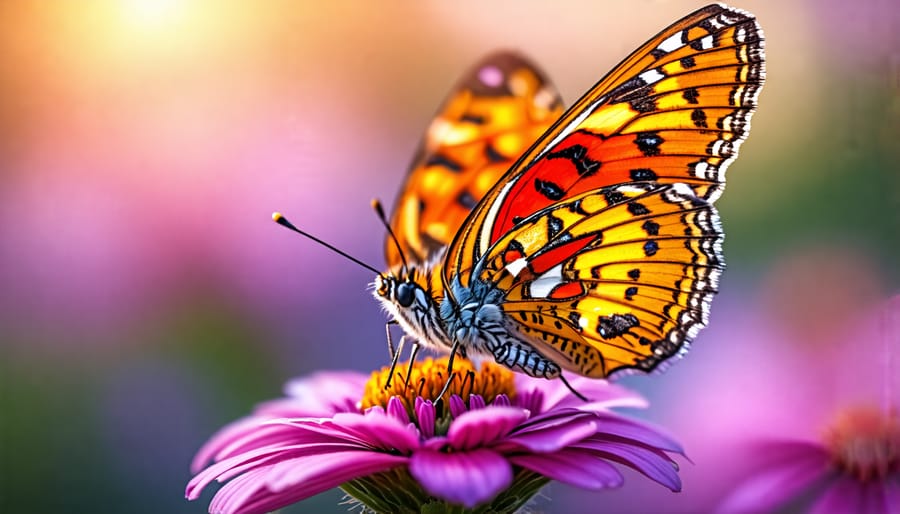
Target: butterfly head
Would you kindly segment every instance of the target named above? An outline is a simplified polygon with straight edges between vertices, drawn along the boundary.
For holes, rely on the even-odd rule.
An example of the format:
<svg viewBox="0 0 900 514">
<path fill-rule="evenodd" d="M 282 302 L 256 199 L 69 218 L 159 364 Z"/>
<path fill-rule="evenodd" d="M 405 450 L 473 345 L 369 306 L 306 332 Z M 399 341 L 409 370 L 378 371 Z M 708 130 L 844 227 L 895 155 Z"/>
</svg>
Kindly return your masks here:
<svg viewBox="0 0 900 514">
<path fill-rule="evenodd" d="M 436 347 L 447 346 L 448 339 L 441 324 L 437 300 L 432 295 L 427 273 L 418 273 L 414 268 L 408 273 L 384 273 L 376 276 L 373 286 L 375 297 L 379 299 L 385 309 L 404 329 L 407 333 L 426 346 Z"/>
<path fill-rule="evenodd" d="M 420 292 L 422 288 L 409 277 L 397 277 L 392 274 L 382 274 L 377 276 L 374 283 L 376 295 L 381 298 L 396 304 L 400 307 L 409 308 L 416 299 L 418 289 Z"/>
</svg>

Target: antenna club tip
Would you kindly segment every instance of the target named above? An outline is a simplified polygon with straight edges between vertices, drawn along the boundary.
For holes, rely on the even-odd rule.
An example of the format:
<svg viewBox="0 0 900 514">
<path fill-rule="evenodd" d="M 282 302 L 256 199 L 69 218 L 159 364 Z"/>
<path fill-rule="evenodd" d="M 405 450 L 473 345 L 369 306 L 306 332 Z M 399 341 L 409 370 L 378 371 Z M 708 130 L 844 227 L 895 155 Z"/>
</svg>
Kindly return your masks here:
<svg viewBox="0 0 900 514">
<path fill-rule="evenodd" d="M 278 222 L 285 217 L 278 211 L 272 213 L 272 220 L 276 222 Z"/>
</svg>

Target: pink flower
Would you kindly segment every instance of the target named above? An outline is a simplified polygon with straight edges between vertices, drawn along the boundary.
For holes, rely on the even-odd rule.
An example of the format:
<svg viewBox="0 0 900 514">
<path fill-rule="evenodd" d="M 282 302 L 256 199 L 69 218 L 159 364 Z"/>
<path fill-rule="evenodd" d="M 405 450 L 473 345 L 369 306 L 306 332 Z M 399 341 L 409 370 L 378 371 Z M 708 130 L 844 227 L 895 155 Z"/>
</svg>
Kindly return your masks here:
<svg viewBox="0 0 900 514">
<path fill-rule="evenodd" d="M 842 409 L 819 439 L 779 438 L 759 439 L 754 446 L 755 470 L 726 499 L 720 507 L 721 512 L 767 512 L 790 505 L 804 506 L 814 513 L 900 514 L 900 420 L 894 403 L 892 382 L 897 376 L 892 363 L 900 342 L 900 295 L 887 303 L 873 327 L 867 330 L 865 322 L 853 325 L 858 337 L 853 340 L 854 345 L 843 347 L 838 363 L 850 357 L 855 385 L 879 379 L 882 383 L 882 405 L 877 408 L 857 399 Z"/>
<path fill-rule="evenodd" d="M 430 402 L 432 389 L 442 386 L 446 360 L 418 362 L 407 388 L 397 379 L 389 393 L 384 392 L 385 371 L 375 373 L 369 381 L 356 373 L 320 374 L 288 384 L 288 398 L 262 404 L 252 415 L 222 428 L 198 453 L 191 468 L 198 473 L 187 487 L 186 498 L 194 500 L 212 480 L 227 481 L 210 503 L 210 513 L 258 513 L 272 511 L 338 486 L 375 511 L 418 511 L 421 505 L 437 502 L 500 512 L 514 512 L 551 479 L 594 490 L 622 486 L 624 479 L 613 463 L 627 465 L 675 492 L 682 486 L 671 453 L 683 453 L 680 445 L 661 430 L 611 411 L 612 407 L 643 407 L 646 402 L 628 390 L 600 381 L 573 379 L 573 386 L 593 400 L 586 403 L 573 396 L 562 384 L 512 375 L 498 366 L 484 365 L 477 371 L 467 363 L 454 365 L 462 379 L 453 381 L 447 401 Z M 384 404 L 363 409 L 356 406 L 383 400 Z M 406 389 L 407 395 L 392 394 Z M 202 470 L 209 460 L 216 462 Z"/>
</svg>

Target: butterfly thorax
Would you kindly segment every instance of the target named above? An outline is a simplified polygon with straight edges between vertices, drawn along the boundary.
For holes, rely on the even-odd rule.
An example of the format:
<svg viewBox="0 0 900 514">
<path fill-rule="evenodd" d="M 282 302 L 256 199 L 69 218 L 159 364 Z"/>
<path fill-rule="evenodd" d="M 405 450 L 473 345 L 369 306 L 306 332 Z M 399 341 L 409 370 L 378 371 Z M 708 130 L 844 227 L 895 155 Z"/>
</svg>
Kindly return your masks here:
<svg viewBox="0 0 900 514">
<path fill-rule="evenodd" d="M 493 284 L 474 277 L 469 286 L 463 286 L 457 276 L 449 286 L 449 290 L 440 306 L 441 319 L 448 334 L 470 353 L 490 355 L 499 363 L 532 376 L 546 378 L 554 378 L 560 374 L 561 370 L 559 366 L 534 349 L 534 345 L 526 335 L 517 330 L 501 307 L 505 299 L 504 291 Z"/>
<path fill-rule="evenodd" d="M 419 344 L 441 351 L 446 351 L 456 345 L 458 352 L 469 357 L 480 356 L 492 357 L 499 363 L 537 377 L 554 378 L 560 374 L 560 367 L 533 349 L 533 344 L 511 324 L 501 307 L 504 297 L 504 292 L 492 284 L 474 279 L 469 286 L 463 286 L 458 279 L 450 283 L 448 291 L 443 291 L 439 267 L 412 265 L 405 273 L 401 270 L 376 277 L 374 285 L 375 295 L 390 314 Z"/>
</svg>

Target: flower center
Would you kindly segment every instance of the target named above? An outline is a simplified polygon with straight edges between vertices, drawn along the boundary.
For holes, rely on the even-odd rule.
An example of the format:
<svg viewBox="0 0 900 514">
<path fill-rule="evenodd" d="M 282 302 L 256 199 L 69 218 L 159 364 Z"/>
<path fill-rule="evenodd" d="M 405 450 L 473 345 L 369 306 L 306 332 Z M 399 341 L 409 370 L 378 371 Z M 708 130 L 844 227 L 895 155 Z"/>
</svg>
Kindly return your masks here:
<svg viewBox="0 0 900 514">
<path fill-rule="evenodd" d="M 374 372 L 365 386 L 361 406 L 363 410 L 376 405 L 387 409 L 388 400 L 394 396 L 399 397 L 403 402 L 408 412 L 412 413 L 416 397 L 434 401 L 447 382 L 448 357 L 435 359 L 430 358 L 414 362 L 407 383 L 405 379 L 409 363 L 399 363 L 396 368 L 389 387 L 385 388 L 389 375 L 390 368 L 386 367 Z M 453 395 L 458 395 L 468 405 L 470 396 L 474 394 L 482 396 L 486 404 L 490 404 L 497 395 L 504 394 L 511 399 L 515 396 L 514 376 L 512 372 L 494 363 L 484 362 L 478 367 L 466 359 L 457 357 L 454 361 L 453 372 L 447 391 L 443 397 L 445 401 Z"/>
<path fill-rule="evenodd" d="M 883 479 L 890 473 L 900 470 L 900 421 L 895 411 L 888 414 L 874 408 L 855 408 L 841 414 L 826 436 L 826 443 L 832 456 L 833 461 L 838 468 L 862 481 Z"/>
</svg>

